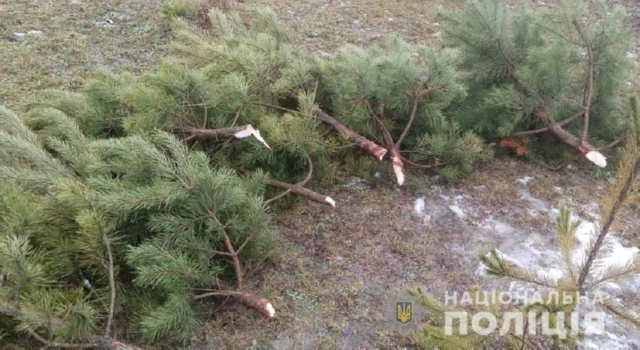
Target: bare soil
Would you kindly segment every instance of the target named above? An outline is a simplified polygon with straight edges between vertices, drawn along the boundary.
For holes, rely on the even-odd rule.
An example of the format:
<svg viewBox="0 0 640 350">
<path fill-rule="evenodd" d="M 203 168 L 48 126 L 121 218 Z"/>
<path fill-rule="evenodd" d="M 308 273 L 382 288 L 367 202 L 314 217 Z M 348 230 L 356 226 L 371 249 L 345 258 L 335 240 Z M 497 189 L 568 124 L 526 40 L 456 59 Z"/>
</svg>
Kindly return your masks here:
<svg viewBox="0 0 640 350">
<path fill-rule="evenodd" d="M 413 348 L 412 334 L 427 315 L 419 312 L 412 323 L 401 325 L 395 320 L 395 302 L 411 300 L 406 291 L 419 287 L 444 303 L 444 293 L 471 291 L 474 287 L 507 289 L 506 285 L 482 275 L 477 255 L 495 247 L 510 255 L 524 259 L 526 265 L 554 268 L 558 264 L 553 215 L 560 204 L 567 205 L 578 217 L 594 221 L 599 199 L 606 193 L 607 179 L 597 179 L 588 167 L 578 168 L 574 165 L 556 173 L 532 164 L 505 158 L 484 166 L 463 182 L 452 186 L 441 186 L 433 178 L 423 177 L 423 185 L 396 189 L 383 179 L 363 180 L 352 176 L 332 194 L 339 206 L 335 210 L 313 203 L 301 203 L 276 219 L 281 231 L 281 246 L 275 255 L 280 257 L 273 266 L 262 266 L 260 280 L 254 287 L 258 293 L 272 300 L 277 309 L 277 317 L 269 322 L 251 312 L 238 311 L 237 305 L 224 305 L 214 311 L 201 336 L 194 342 L 195 348 L 314 349 L 392 349 Z M 614 231 L 632 233 L 637 224 L 632 216 L 633 208 L 626 208 Z M 423 210 L 416 210 L 416 200 L 424 200 Z M 621 237 L 628 245 L 636 237 Z"/>
</svg>

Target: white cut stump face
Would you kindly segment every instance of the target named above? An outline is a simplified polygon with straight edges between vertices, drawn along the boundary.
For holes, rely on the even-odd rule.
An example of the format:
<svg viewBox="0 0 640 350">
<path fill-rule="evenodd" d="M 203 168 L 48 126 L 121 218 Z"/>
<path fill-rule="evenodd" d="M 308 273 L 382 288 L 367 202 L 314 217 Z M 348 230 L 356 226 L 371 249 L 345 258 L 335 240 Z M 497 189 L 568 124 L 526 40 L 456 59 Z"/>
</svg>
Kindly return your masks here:
<svg viewBox="0 0 640 350">
<path fill-rule="evenodd" d="M 587 159 L 596 165 L 602 168 L 606 167 L 607 165 L 606 157 L 603 154 L 598 151 L 589 151 L 585 156 Z"/>
</svg>

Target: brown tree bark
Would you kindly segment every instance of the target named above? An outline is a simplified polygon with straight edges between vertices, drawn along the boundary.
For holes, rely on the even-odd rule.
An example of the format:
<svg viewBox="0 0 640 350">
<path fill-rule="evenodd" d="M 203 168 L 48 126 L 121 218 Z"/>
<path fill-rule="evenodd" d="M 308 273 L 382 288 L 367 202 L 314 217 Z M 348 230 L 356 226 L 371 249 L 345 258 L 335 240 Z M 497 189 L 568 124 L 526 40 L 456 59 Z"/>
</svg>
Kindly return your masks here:
<svg viewBox="0 0 640 350">
<path fill-rule="evenodd" d="M 334 208 L 336 207 L 336 203 L 331 197 L 323 195 L 298 185 L 294 185 L 287 183 L 282 182 L 272 179 L 266 179 L 265 182 L 268 185 L 282 188 L 288 190 L 293 193 L 306 197 L 312 200 L 323 204 L 328 205 Z"/>
<path fill-rule="evenodd" d="M 357 146 L 373 156 L 378 160 L 382 160 L 389 150 L 360 135 L 335 119 L 319 108 L 314 109 L 314 115 L 320 120 L 330 125 L 335 129 L 347 137 L 357 145 Z"/>
<path fill-rule="evenodd" d="M 240 139 L 253 136 L 267 148 L 271 150 L 271 148 L 262 137 L 259 131 L 249 124 L 237 127 L 213 129 L 191 128 L 184 128 L 176 127 L 171 130 L 175 133 L 186 134 L 190 135 L 186 139 L 187 141 L 196 139 L 201 140 L 224 138 L 233 138 Z"/>
</svg>

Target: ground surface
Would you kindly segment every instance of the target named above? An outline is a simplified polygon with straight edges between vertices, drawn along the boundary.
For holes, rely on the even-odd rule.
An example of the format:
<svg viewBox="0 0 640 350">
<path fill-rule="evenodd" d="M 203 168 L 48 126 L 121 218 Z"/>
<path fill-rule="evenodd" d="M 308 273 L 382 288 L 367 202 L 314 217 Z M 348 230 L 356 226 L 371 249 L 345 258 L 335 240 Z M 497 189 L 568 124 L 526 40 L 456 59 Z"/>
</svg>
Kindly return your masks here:
<svg viewBox="0 0 640 350">
<path fill-rule="evenodd" d="M 163 0 L 71 0 L 65 1 L 43 0 L 0 0 L 0 103 L 12 107 L 17 107 L 32 100 L 42 89 L 53 88 L 75 89 L 79 87 L 84 79 L 94 70 L 120 71 L 124 69 L 135 72 L 142 72 L 162 57 L 165 45 L 169 39 L 169 26 L 160 13 Z"/>
<path fill-rule="evenodd" d="M 483 275 L 477 255 L 494 247 L 528 267 L 552 274 L 562 267 L 555 241 L 554 220 L 559 204 L 567 205 L 579 219 L 585 220 L 585 230 L 597 217 L 597 199 L 605 195 L 607 180 L 594 178 L 588 169 L 569 168 L 558 172 L 547 171 L 537 166 L 509 159 L 499 159 L 477 171 L 470 178 L 454 186 L 442 186 L 427 179 L 411 188 L 395 189 L 383 180 L 366 181 L 353 177 L 332 194 L 339 205 L 335 210 L 311 203 L 296 206 L 277 221 L 282 233 L 281 259 L 275 267 L 262 270 L 262 281 L 257 284 L 258 292 L 271 299 L 278 308 L 278 318 L 268 323 L 251 313 L 240 313 L 235 309 L 220 309 L 196 343 L 202 348 L 310 349 L 322 348 L 329 349 L 412 348 L 411 338 L 405 336 L 415 329 L 417 323 L 401 326 L 395 321 L 394 308 L 396 302 L 410 299 L 405 291 L 419 287 L 444 303 L 444 292 L 462 293 L 476 287 L 506 291 L 520 286 L 505 283 Z M 589 340 L 598 347 L 625 349 L 640 345 L 640 335 L 626 328 L 616 330 L 615 335 Z M 631 219 L 633 208 L 627 208 L 613 229 L 623 233 L 617 241 L 627 247 L 638 244 L 634 229 L 638 223 Z M 627 285 L 616 286 L 616 296 L 635 304 L 639 302 L 633 292 L 640 284 L 636 281 Z M 616 336 L 623 340 L 609 342 Z M 419 324 L 422 314 L 417 310 Z"/>
<path fill-rule="evenodd" d="M 409 186 L 398 190 L 384 177 L 365 180 L 347 175 L 331 194 L 339 204 L 335 211 L 313 203 L 300 203 L 276 219 L 282 238 L 274 263 L 255 267 L 249 273 L 258 276 L 254 287 L 258 293 L 270 299 L 277 309 L 277 317 L 269 322 L 231 301 L 223 302 L 204 316 L 203 332 L 194 337 L 193 349 L 328 349 L 411 348 L 414 344 L 409 336 L 419 322 L 401 327 L 394 319 L 393 308 L 397 301 L 407 300 L 407 289 L 420 287 L 442 301 L 444 291 L 463 291 L 474 286 L 501 286 L 480 272 L 477 254 L 491 247 L 497 247 L 506 254 L 524 259 L 528 265 L 552 269 L 558 265 L 553 227 L 554 208 L 562 201 L 584 220 L 596 221 L 597 201 L 604 192 L 611 174 L 595 172 L 580 165 L 554 172 L 526 162 L 503 158 L 476 170 L 471 177 L 453 186 L 444 186 L 428 175 L 414 175 Z M 162 60 L 170 37 L 170 26 L 160 12 L 162 0 L 12 1 L 0 0 L 0 103 L 17 109 L 45 88 L 77 89 L 94 69 L 143 71 Z M 248 0 L 244 3 L 271 5 L 297 33 L 299 42 L 314 54 L 327 55 L 346 42 L 364 45 L 382 41 L 387 34 L 400 35 L 414 42 L 437 41 L 440 29 L 436 14 L 439 6 L 455 7 L 457 2 L 406 0 L 395 1 L 327 0 Z M 640 244 L 634 233 L 633 206 L 626 209 L 614 230 L 621 233 L 619 242 L 627 247 Z M 628 296 L 624 290 L 638 285 L 630 284 L 614 292 L 632 304 L 638 304 L 637 296 Z M 637 336 L 624 329 L 616 333 L 625 341 Z M 615 346 L 597 338 L 595 343 L 610 348 Z M 631 348 L 628 341 L 619 348 Z"/>
</svg>

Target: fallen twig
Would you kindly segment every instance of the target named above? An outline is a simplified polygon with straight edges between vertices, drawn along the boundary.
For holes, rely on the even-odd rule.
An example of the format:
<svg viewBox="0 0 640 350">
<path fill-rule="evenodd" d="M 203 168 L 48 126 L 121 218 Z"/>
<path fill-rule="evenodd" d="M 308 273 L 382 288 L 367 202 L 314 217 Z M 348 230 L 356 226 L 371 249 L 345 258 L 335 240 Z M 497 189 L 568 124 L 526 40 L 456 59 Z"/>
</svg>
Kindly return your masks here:
<svg viewBox="0 0 640 350">
<path fill-rule="evenodd" d="M 308 172 L 305 178 L 301 181 L 294 185 L 295 186 L 300 186 L 302 187 L 306 185 L 310 180 L 312 176 L 313 172 L 313 164 L 311 159 L 309 155 L 305 152 L 305 155 L 309 168 Z M 277 195 L 269 199 L 264 201 L 264 204 L 267 205 L 272 202 L 283 197 L 292 192 L 292 188 L 289 188 Z"/>
<path fill-rule="evenodd" d="M 306 197 L 312 200 L 323 204 L 328 205 L 334 208 L 336 207 L 336 203 L 331 197 L 323 195 L 298 185 L 281 182 L 273 179 L 266 179 L 265 182 L 268 185 L 278 187 L 289 190 L 293 193 Z"/>
</svg>

